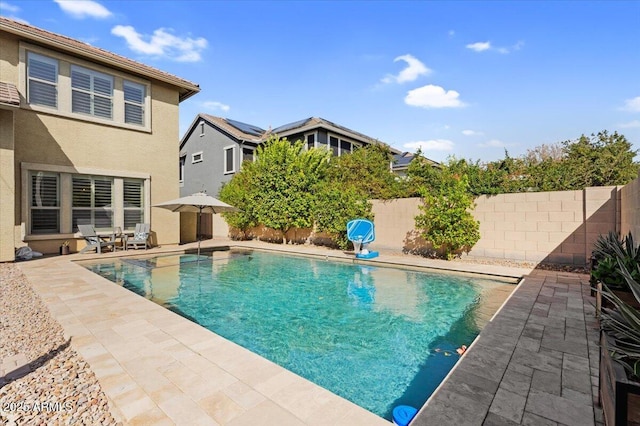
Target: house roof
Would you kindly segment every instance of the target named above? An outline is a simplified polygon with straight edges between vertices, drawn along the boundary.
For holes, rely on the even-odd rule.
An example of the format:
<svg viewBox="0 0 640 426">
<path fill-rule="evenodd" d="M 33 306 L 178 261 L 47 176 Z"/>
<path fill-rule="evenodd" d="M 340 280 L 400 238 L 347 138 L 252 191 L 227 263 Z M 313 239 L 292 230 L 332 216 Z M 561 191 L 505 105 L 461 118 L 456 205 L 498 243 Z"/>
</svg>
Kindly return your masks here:
<svg viewBox="0 0 640 426">
<path fill-rule="evenodd" d="M 325 119 L 318 117 L 309 117 L 309 118 L 283 125 L 273 129 L 270 133 L 275 134 L 281 137 L 285 137 L 289 135 L 312 130 L 318 128 L 322 128 L 335 131 L 339 133 L 350 137 L 355 140 L 371 144 L 376 143 L 380 143 L 387 145 L 377 139 L 371 137 Z M 399 151 L 390 147 L 393 153 L 399 153 Z"/>
<path fill-rule="evenodd" d="M 273 129 L 265 130 L 257 126 L 226 118 L 218 117 L 202 113 L 199 113 L 193 123 L 191 129 L 201 118 L 239 140 L 257 143 L 265 142 L 272 135 L 276 135 L 279 137 L 285 137 L 290 135 L 308 131 L 318 128 L 323 128 L 349 137 L 355 140 L 370 144 L 382 142 L 368 136 L 322 118 L 316 117 L 311 117 L 277 127 Z M 393 153 L 399 153 L 400 151 L 390 147 Z"/>
<path fill-rule="evenodd" d="M 20 107 L 20 98 L 18 90 L 16 86 L 10 83 L 0 82 L 0 107 Z"/>
<path fill-rule="evenodd" d="M 265 130 L 253 125 L 225 118 L 213 116 L 207 114 L 199 113 L 194 123 L 198 123 L 199 119 L 203 119 L 213 125 L 224 131 L 239 140 L 259 143 L 263 141 L 263 137 L 267 132 Z"/>
<path fill-rule="evenodd" d="M 179 100 L 182 101 L 199 92 L 200 88 L 197 84 L 149 66 L 105 50 L 71 38 L 3 17 L 0 17 L 0 31 L 7 32 L 34 43 L 76 56 L 89 59 L 94 62 L 106 65 L 110 67 L 120 69 L 132 74 L 150 78 L 170 84 L 179 88 Z"/>
</svg>

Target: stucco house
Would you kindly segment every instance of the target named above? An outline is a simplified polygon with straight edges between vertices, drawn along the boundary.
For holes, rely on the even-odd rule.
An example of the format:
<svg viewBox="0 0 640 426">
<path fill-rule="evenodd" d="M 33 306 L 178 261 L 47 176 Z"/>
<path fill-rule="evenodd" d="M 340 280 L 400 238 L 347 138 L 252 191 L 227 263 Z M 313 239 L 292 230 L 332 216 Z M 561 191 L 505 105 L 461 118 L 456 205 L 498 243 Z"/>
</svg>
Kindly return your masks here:
<svg viewBox="0 0 640 426">
<path fill-rule="evenodd" d="M 199 92 L 199 85 L 154 68 L 73 39 L 0 16 L 0 206 L 0 261 L 14 261 L 15 248 L 26 245 L 39 252 L 56 253 L 63 241 L 70 241 L 72 252 L 85 246 L 77 231 L 77 223 L 90 222 L 100 232 L 109 233 L 115 225 L 131 231 L 137 222 L 151 223 L 153 242 L 161 244 L 179 243 L 179 215 L 160 209 L 151 209 L 152 204 L 179 197 L 178 172 L 175 166 L 177 151 L 175 141 L 179 139 L 178 107 L 180 102 Z"/>
<path fill-rule="evenodd" d="M 368 136 L 322 118 L 312 117 L 266 130 L 257 126 L 222 117 L 217 117 L 201 113 L 197 115 L 180 142 L 179 164 L 181 192 L 182 196 L 205 190 L 212 195 L 217 195 L 224 182 L 228 182 L 240 168 L 243 161 L 253 160 L 255 149 L 273 135 L 293 141 L 303 140 L 309 148 L 319 148 L 324 147 L 331 150 L 337 156 L 351 152 L 359 147 L 381 142 Z M 400 151 L 390 148 L 393 154 L 401 155 Z M 392 162 L 389 166 L 395 171 L 396 163 Z M 406 163 L 401 165 L 406 169 Z"/>
</svg>

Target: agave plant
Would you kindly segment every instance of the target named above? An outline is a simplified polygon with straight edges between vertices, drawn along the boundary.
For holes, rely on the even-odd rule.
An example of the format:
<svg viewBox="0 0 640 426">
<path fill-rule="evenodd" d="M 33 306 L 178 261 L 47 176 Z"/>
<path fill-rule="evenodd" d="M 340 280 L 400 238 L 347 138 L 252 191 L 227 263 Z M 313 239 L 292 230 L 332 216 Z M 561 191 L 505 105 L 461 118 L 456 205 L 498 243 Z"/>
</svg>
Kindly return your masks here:
<svg viewBox="0 0 640 426">
<path fill-rule="evenodd" d="M 640 271 L 636 267 L 640 260 L 640 247 L 636 246 L 631 232 L 621 241 L 614 232 L 609 232 L 607 236 L 601 236 L 596 240 L 592 254 L 597 264 L 591 272 L 592 284 L 595 288 L 595 280 L 600 281 L 613 289 L 628 289 L 627 280 L 623 277 L 621 269 L 618 266 L 619 262 L 623 264 L 634 280 L 640 281 Z"/>
<path fill-rule="evenodd" d="M 613 304 L 614 308 L 603 308 L 601 318 L 601 326 L 613 339 L 611 356 L 623 365 L 626 370 L 634 376 L 640 379 L 640 311 L 622 300 L 603 282 L 602 295 Z M 640 275 L 640 262 L 634 265 L 632 271 L 628 270 L 624 262 L 618 259 L 618 266 L 621 274 L 628 285 L 635 299 L 640 303 L 640 283 L 632 275 Z"/>
</svg>

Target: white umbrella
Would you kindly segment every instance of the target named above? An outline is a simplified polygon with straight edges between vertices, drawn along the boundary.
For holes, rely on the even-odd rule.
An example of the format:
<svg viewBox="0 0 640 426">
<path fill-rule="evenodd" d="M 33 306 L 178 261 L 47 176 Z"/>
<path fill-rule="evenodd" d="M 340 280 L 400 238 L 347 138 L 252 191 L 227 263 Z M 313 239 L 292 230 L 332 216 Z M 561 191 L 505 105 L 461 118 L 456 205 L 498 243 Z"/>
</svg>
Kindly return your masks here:
<svg viewBox="0 0 640 426">
<path fill-rule="evenodd" d="M 213 214 L 227 212 L 237 212 L 241 210 L 223 202 L 214 197 L 208 195 L 204 192 L 200 192 L 194 194 L 154 205 L 154 207 L 164 208 L 176 212 L 189 212 L 198 213 L 197 231 L 198 245 L 198 258 L 200 254 L 200 230 L 199 232 L 201 214 L 204 212 Z"/>
</svg>

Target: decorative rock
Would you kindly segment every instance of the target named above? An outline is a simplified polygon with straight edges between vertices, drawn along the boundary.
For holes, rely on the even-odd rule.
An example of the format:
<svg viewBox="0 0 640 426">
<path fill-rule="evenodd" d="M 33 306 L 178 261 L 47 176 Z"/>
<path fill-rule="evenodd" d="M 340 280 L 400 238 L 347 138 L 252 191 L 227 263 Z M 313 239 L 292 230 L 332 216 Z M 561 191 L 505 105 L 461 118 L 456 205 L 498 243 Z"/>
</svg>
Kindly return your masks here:
<svg viewBox="0 0 640 426">
<path fill-rule="evenodd" d="M 16 377 L 10 376 L 9 382 L 0 389 L 0 424 L 13 425 L 49 425 L 53 424 L 76 425 L 122 425 L 113 418 L 109 410 L 108 400 L 102 391 L 96 377 L 82 357 L 71 348 L 59 323 L 55 321 L 44 304 L 33 290 L 17 266 L 10 264 L 0 264 L 0 342 L 0 366 L 4 359 L 22 354 L 30 363 L 25 371 L 16 370 Z M 0 377 L 6 376 L 9 371 L 1 371 Z"/>
</svg>

